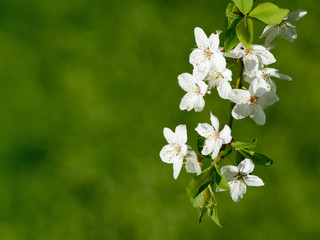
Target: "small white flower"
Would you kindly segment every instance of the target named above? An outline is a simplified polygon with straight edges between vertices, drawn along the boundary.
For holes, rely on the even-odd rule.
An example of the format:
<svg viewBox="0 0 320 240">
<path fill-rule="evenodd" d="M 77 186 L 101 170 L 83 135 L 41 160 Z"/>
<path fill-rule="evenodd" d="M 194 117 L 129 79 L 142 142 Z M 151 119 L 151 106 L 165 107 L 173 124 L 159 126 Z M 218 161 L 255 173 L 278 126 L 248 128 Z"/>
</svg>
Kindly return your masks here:
<svg viewBox="0 0 320 240">
<path fill-rule="evenodd" d="M 183 164 L 183 159 L 185 155 L 186 157 L 188 146 L 186 145 L 187 139 L 187 134 L 186 125 L 178 125 L 175 130 L 175 132 L 173 132 L 168 128 L 164 128 L 163 134 L 169 144 L 165 145 L 160 152 L 160 156 L 163 162 L 171 164 L 173 164 L 174 176 L 176 180 Z"/>
<path fill-rule="evenodd" d="M 219 49 L 219 38 L 220 30 L 216 34 L 212 33 L 209 38 L 206 35 L 202 29 L 197 26 L 194 31 L 196 42 L 198 48 L 194 49 L 191 53 L 189 58 L 189 62 L 194 66 L 195 70 L 199 76 L 203 79 L 205 78 L 210 68 L 215 67 L 213 68 L 219 67 L 219 65 L 224 63 L 225 59 Z"/>
<path fill-rule="evenodd" d="M 220 97 L 224 99 L 229 99 L 228 97 L 232 89 L 230 83 L 231 80 L 232 82 L 232 71 L 226 68 L 226 63 L 215 69 L 211 68 L 207 77 L 205 80 L 208 81 L 208 89 L 210 89 L 214 87 L 216 87 Z"/>
<path fill-rule="evenodd" d="M 240 89 L 233 89 L 229 96 L 230 100 L 236 103 L 232 111 L 232 116 L 236 119 L 240 119 L 244 118 L 248 116 L 254 120 L 256 124 L 260 125 L 264 125 L 266 121 L 266 117 L 263 109 L 266 108 L 274 103 L 280 99 L 277 96 L 274 91 L 268 91 L 268 84 L 264 80 L 260 78 L 256 78 L 251 84 L 249 88 L 249 91 Z"/>
<path fill-rule="evenodd" d="M 211 117 L 210 118 L 212 125 L 205 123 L 199 123 L 195 130 L 203 137 L 207 138 L 206 139 L 204 143 L 204 146 L 201 152 L 203 155 L 207 155 L 211 153 L 212 153 L 212 159 L 216 158 L 222 145 L 230 143 L 232 139 L 231 134 L 231 130 L 229 126 L 225 125 L 223 129 L 219 132 L 219 122 L 217 118 L 211 113 L 210 112 Z"/>
<path fill-rule="evenodd" d="M 264 182 L 258 177 L 253 175 L 249 175 L 254 169 L 254 163 L 249 159 L 244 159 L 238 166 L 238 167 L 230 165 L 229 165 L 222 167 L 220 171 L 222 175 L 224 175 L 230 186 L 230 191 L 231 197 L 233 201 L 238 202 L 242 199 L 244 194 L 246 193 L 247 187 L 248 186 L 263 186 Z M 225 191 L 223 190 L 217 189 L 217 191 Z"/>
<path fill-rule="evenodd" d="M 188 151 L 187 155 L 186 156 L 186 168 L 187 172 L 192 173 L 197 173 L 198 176 L 201 172 L 201 170 L 200 163 L 198 161 L 198 159 L 196 153 L 193 151 Z"/>
<path fill-rule="evenodd" d="M 244 47 L 242 43 L 239 43 L 235 48 L 228 53 L 225 53 L 224 56 L 232 58 L 243 58 L 243 61 L 245 69 L 245 74 L 250 76 L 254 75 L 257 70 L 258 70 L 260 65 L 268 65 L 273 63 L 277 61 L 267 48 L 261 45 L 252 45 L 251 49 L 248 49 Z"/>
<path fill-rule="evenodd" d="M 256 76 L 245 76 L 244 80 L 250 83 L 257 78 L 259 78 L 263 79 L 267 82 L 268 86 L 268 90 L 276 91 L 276 86 L 275 82 L 270 78 L 273 77 L 281 79 L 284 79 L 289 81 L 293 80 L 288 76 L 283 74 L 278 73 L 278 70 L 273 68 L 263 68 L 265 69 L 258 70 L 255 75 Z"/>
<path fill-rule="evenodd" d="M 281 23 L 276 25 L 267 25 L 264 29 L 262 34 L 260 38 L 266 37 L 265 43 L 268 45 L 276 38 L 276 36 L 282 37 L 289 41 L 289 42 L 293 42 L 297 37 L 297 34 L 296 27 L 292 25 L 292 23 L 300 19 L 307 14 L 307 12 L 303 10 L 296 10 L 285 17 Z"/>
<path fill-rule="evenodd" d="M 195 76 L 188 73 L 184 73 L 178 76 L 178 78 L 179 84 L 183 90 L 187 92 L 180 102 L 180 106 L 179 106 L 181 110 L 185 110 L 185 109 L 189 111 L 193 109 L 197 112 L 198 112 L 202 111 L 205 105 L 205 102 L 203 97 L 206 93 L 207 91 L 207 85 L 202 81 L 198 80 Z"/>
</svg>

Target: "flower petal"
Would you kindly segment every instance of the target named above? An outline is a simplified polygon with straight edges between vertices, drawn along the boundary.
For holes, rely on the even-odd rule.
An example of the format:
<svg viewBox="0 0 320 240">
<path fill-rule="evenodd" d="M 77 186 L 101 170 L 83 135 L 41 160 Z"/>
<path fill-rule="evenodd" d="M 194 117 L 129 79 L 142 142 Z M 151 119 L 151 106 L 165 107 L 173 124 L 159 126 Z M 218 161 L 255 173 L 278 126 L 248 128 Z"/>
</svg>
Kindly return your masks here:
<svg viewBox="0 0 320 240">
<path fill-rule="evenodd" d="M 196 88 L 196 78 L 192 75 L 188 73 L 183 73 L 178 76 L 178 80 L 179 84 L 183 90 L 187 92 L 191 91 Z"/>
<path fill-rule="evenodd" d="M 234 89 L 230 92 L 229 96 L 230 100 L 236 103 L 237 104 L 244 104 L 249 103 L 250 95 L 249 91 L 244 90 L 240 89 Z"/>
<path fill-rule="evenodd" d="M 270 31 L 276 27 L 276 25 L 267 25 L 264 29 L 262 33 L 259 38 L 263 38 L 263 37 L 267 36 L 267 33 L 268 35 Z"/>
<path fill-rule="evenodd" d="M 264 182 L 258 177 L 254 175 L 248 175 L 244 177 L 244 179 L 245 183 L 249 186 L 263 186 L 264 184 Z"/>
<path fill-rule="evenodd" d="M 204 143 L 204 146 L 201 152 L 203 155 L 207 155 L 213 152 L 213 151 L 215 147 L 216 141 L 213 137 L 210 137 L 206 139 Z"/>
<path fill-rule="evenodd" d="M 299 9 L 295 11 L 294 11 L 289 14 L 288 13 L 287 21 L 291 23 L 292 23 L 300 19 L 306 15 L 307 13 L 307 11 Z"/>
<path fill-rule="evenodd" d="M 194 30 L 195 38 L 197 46 L 202 49 L 205 49 L 209 47 L 209 41 L 207 36 L 203 30 L 201 28 L 197 27 Z"/>
<path fill-rule="evenodd" d="M 263 95 L 263 96 L 259 98 L 259 104 L 263 107 L 261 108 L 266 108 L 278 101 L 279 99 L 275 92 L 271 91 L 267 92 Z"/>
<path fill-rule="evenodd" d="M 213 147 L 212 155 L 212 159 L 215 159 L 217 157 L 222 146 L 222 143 L 221 139 L 216 139 L 215 143 Z"/>
<path fill-rule="evenodd" d="M 198 133 L 200 135 L 206 138 L 207 138 L 215 132 L 213 128 L 210 124 L 206 123 L 199 123 L 197 127 L 195 129 Z"/>
<path fill-rule="evenodd" d="M 228 182 L 230 182 L 234 180 L 236 175 L 240 172 L 239 171 L 238 167 L 230 165 L 225 165 L 227 166 L 223 166 L 220 170 L 221 174 L 225 177 Z"/>
<path fill-rule="evenodd" d="M 198 176 L 201 172 L 201 168 L 198 161 L 197 157 L 194 151 L 190 151 L 189 154 L 190 155 L 186 157 L 186 166 L 185 166 L 187 171 L 190 173 L 197 173 Z"/>
<path fill-rule="evenodd" d="M 220 81 L 217 85 L 217 90 L 219 94 L 220 97 L 224 99 L 229 99 L 229 94 L 231 93 L 232 89 L 232 88 L 229 82 L 224 80 L 220 80 Z"/>
<path fill-rule="evenodd" d="M 179 106 L 180 110 L 184 110 L 191 111 L 189 110 L 193 109 L 194 105 L 194 98 L 196 95 L 196 94 L 192 92 L 187 92 L 189 93 L 185 94 L 181 100 L 180 104 Z"/>
<path fill-rule="evenodd" d="M 265 42 L 267 45 L 271 43 L 276 37 L 278 35 L 278 31 L 277 27 L 273 27 L 275 28 L 272 28 L 265 40 Z"/>
<path fill-rule="evenodd" d="M 164 136 L 166 139 L 168 143 L 173 144 L 177 144 L 178 142 L 176 136 L 176 134 L 170 129 L 165 127 L 163 131 Z"/>
<path fill-rule="evenodd" d="M 201 112 L 203 109 L 205 105 L 205 103 L 204 99 L 201 95 L 197 95 L 194 99 L 195 99 L 194 104 L 194 108 L 195 112 Z"/>
<path fill-rule="evenodd" d="M 194 66 L 196 66 L 200 64 L 205 61 L 206 57 L 204 51 L 200 49 L 194 49 L 191 53 L 189 57 L 189 62 Z"/>
<path fill-rule="evenodd" d="M 223 144 L 227 144 L 231 142 L 232 138 L 231 134 L 231 130 L 229 126 L 227 125 L 225 125 L 223 129 L 221 131 L 219 136 Z"/>
<path fill-rule="evenodd" d="M 268 84 L 266 82 L 263 78 L 256 78 L 256 79 L 252 81 L 249 88 L 249 92 L 253 95 L 257 97 L 259 97 L 263 96 L 266 92 L 268 88 Z"/>
<path fill-rule="evenodd" d="M 169 144 L 167 145 L 165 145 L 160 152 L 160 157 L 163 162 L 171 164 L 174 162 L 176 157 L 177 157 L 178 153 L 176 149 L 173 145 Z"/>
<path fill-rule="evenodd" d="M 251 104 L 236 104 L 233 109 L 232 112 L 232 116 L 236 119 L 241 119 L 247 117 L 251 112 L 252 108 Z"/>
<path fill-rule="evenodd" d="M 247 158 L 245 159 L 239 163 L 238 168 L 239 168 L 239 172 L 243 175 L 244 175 L 244 176 L 249 174 L 250 173 L 254 170 L 254 164 L 252 160 Z"/>
<path fill-rule="evenodd" d="M 179 156 L 178 156 L 173 163 L 173 171 L 174 179 L 178 179 L 177 178 L 181 170 L 183 163 L 183 158 Z"/>
<path fill-rule="evenodd" d="M 219 131 L 219 121 L 217 117 L 215 117 L 210 111 L 210 118 L 213 128 L 214 126 L 215 131 Z"/>
<path fill-rule="evenodd" d="M 246 192 L 246 185 L 243 181 L 237 180 L 229 183 L 230 187 L 230 191 L 231 197 L 233 201 L 238 202 L 243 198 L 243 196 Z"/>
<path fill-rule="evenodd" d="M 252 118 L 257 125 L 264 125 L 266 121 L 266 116 L 264 111 L 260 104 L 256 104 L 252 109 L 250 116 L 250 118 Z"/>
<path fill-rule="evenodd" d="M 208 40 L 209 44 L 209 48 L 211 52 L 214 52 L 218 50 L 220 41 L 219 38 L 219 33 L 216 34 L 212 33 L 209 38 Z"/>
<path fill-rule="evenodd" d="M 187 131 L 186 126 L 185 124 L 181 124 L 176 127 L 175 132 L 178 142 L 180 146 L 184 145 L 187 141 Z"/>
</svg>

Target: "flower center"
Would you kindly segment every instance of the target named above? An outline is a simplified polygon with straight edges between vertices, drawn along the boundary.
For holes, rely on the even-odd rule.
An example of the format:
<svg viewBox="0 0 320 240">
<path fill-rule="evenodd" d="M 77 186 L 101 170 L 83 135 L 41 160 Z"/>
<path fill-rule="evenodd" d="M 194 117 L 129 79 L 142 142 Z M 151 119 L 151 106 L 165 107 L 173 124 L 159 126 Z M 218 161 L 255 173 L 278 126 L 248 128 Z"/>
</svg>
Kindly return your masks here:
<svg viewBox="0 0 320 240">
<path fill-rule="evenodd" d="M 214 134 L 214 136 L 216 139 L 220 138 L 220 132 L 218 131 L 217 130 Z"/>
<path fill-rule="evenodd" d="M 205 51 L 205 55 L 208 59 L 209 58 L 211 57 L 213 53 L 208 49 L 206 49 Z"/>
<path fill-rule="evenodd" d="M 247 55 L 251 55 L 253 53 L 253 49 L 250 49 L 250 50 L 246 48 L 245 47 L 245 52 Z"/>
<path fill-rule="evenodd" d="M 197 87 L 196 91 L 197 95 L 201 95 L 201 91 L 200 87 Z"/>
<path fill-rule="evenodd" d="M 235 179 L 238 180 L 242 181 L 243 179 L 243 175 L 242 177 L 241 173 L 239 173 L 233 177 L 237 178 Z"/>
<path fill-rule="evenodd" d="M 181 146 L 178 146 L 177 148 L 177 152 L 180 153 L 182 149 L 181 150 Z"/>
<path fill-rule="evenodd" d="M 270 75 L 271 74 L 263 73 L 262 75 L 265 80 L 269 79 Z"/>
<path fill-rule="evenodd" d="M 251 96 L 249 100 L 250 104 L 254 105 L 258 103 L 258 98 L 254 96 Z"/>
</svg>

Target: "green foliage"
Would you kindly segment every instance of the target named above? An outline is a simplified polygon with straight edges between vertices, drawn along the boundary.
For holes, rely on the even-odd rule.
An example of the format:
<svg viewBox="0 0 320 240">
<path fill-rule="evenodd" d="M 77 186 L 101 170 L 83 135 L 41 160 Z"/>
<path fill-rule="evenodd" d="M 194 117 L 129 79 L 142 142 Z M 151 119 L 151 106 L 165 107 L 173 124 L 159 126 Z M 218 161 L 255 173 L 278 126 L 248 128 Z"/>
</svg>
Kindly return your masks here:
<svg viewBox="0 0 320 240">
<path fill-rule="evenodd" d="M 187 189 L 187 192 L 190 198 L 196 198 L 210 183 L 214 183 L 215 177 L 215 173 L 214 175 L 215 168 L 211 166 L 203 171 L 202 172 L 201 174 L 192 178 Z"/>
<path fill-rule="evenodd" d="M 272 3 L 268 2 L 264 3 L 262 3 L 260 4 L 250 12 L 249 16 L 252 17 L 256 18 L 263 22 L 267 24 L 280 24 L 283 19 L 289 12 L 289 10 L 287 9 L 282 9 L 280 8 L 276 5 Z"/>
<path fill-rule="evenodd" d="M 225 36 L 224 47 L 226 52 L 228 52 L 234 48 L 240 41 L 236 33 L 236 28 L 237 24 L 241 21 L 241 18 L 235 18 L 231 23 L 230 27 L 227 28 L 225 32 Z"/>
<path fill-rule="evenodd" d="M 252 139 L 254 140 L 250 143 L 240 142 L 234 142 L 232 145 L 232 147 L 236 149 L 236 150 L 240 148 L 244 148 L 249 149 L 247 148 L 252 148 L 256 147 L 257 141 L 257 139 Z"/>
<path fill-rule="evenodd" d="M 243 14 L 247 14 L 251 11 L 253 3 L 253 0 L 233 0 L 233 1 L 239 9 Z"/>
<path fill-rule="evenodd" d="M 249 17 L 244 17 L 237 25 L 236 29 L 236 33 L 239 39 L 244 46 L 249 49 L 251 48 L 251 45 L 253 41 L 253 23 L 252 19 L 248 18 Z"/>
<path fill-rule="evenodd" d="M 219 220 L 218 216 L 217 207 L 217 202 L 211 185 L 210 185 L 199 195 L 199 199 L 201 199 L 201 202 L 199 206 L 198 205 L 199 211 L 199 223 L 201 223 L 203 218 L 207 212 L 207 215 L 220 227 L 222 227 Z"/>
<path fill-rule="evenodd" d="M 221 157 L 225 157 L 231 154 L 232 152 L 232 148 L 229 147 L 229 145 L 226 145 L 226 149 L 220 152 L 219 154 Z"/>
<path fill-rule="evenodd" d="M 273 164 L 273 160 L 272 160 L 266 156 L 262 154 L 247 150 L 248 149 L 241 148 L 241 149 L 237 151 L 242 155 L 247 158 L 249 158 L 253 161 L 255 165 L 267 166 L 271 166 Z"/>
<path fill-rule="evenodd" d="M 225 177 L 221 174 L 219 169 L 216 163 L 214 163 L 215 172 L 214 176 L 215 174 L 215 183 L 216 187 L 222 190 L 226 190 L 230 189 L 230 187 Z"/>
</svg>

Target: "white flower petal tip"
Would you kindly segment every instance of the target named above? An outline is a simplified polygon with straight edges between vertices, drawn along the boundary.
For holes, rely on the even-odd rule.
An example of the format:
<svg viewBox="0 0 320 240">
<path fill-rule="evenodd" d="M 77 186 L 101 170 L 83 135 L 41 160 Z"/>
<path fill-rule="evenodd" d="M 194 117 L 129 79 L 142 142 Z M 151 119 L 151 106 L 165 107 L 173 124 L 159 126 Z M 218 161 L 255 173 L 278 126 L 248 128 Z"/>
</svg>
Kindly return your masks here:
<svg viewBox="0 0 320 240">
<path fill-rule="evenodd" d="M 220 171 L 222 175 L 224 175 L 230 186 L 230 193 L 231 197 L 234 202 L 239 202 L 243 197 L 247 190 L 247 186 L 255 186 L 255 187 L 264 185 L 263 181 L 258 177 L 250 174 L 254 169 L 254 163 L 249 159 L 243 159 L 245 160 L 241 161 L 237 167 L 235 166 L 229 165 L 222 167 Z"/>
<path fill-rule="evenodd" d="M 196 173 L 198 176 L 201 172 L 201 167 L 196 154 L 194 151 L 189 151 L 186 157 L 186 166 L 185 166 L 188 173 Z"/>
<path fill-rule="evenodd" d="M 162 161 L 169 164 L 173 164 L 174 176 L 175 180 L 177 178 L 179 174 L 182 167 L 183 162 L 183 158 L 187 155 L 188 147 L 186 144 L 187 140 L 187 132 L 186 125 L 182 124 L 176 127 L 175 132 L 174 132 L 168 128 L 164 128 L 163 133 L 168 143 L 168 144 L 163 147 L 160 152 L 160 157 Z"/>
</svg>

